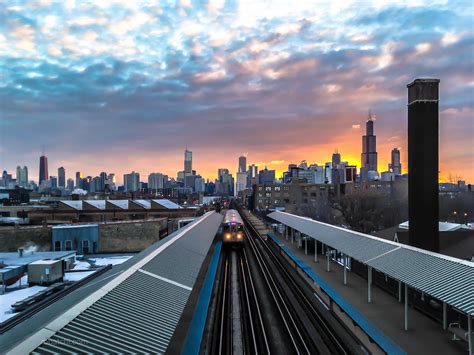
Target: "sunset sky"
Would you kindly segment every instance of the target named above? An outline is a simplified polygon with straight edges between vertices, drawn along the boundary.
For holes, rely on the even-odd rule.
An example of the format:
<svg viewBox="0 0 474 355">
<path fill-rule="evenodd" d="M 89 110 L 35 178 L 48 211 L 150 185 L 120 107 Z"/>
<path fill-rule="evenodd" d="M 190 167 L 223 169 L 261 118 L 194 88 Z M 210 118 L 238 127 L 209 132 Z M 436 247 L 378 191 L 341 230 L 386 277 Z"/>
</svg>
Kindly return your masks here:
<svg viewBox="0 0 474 355">
<path fill-rule="evenodd" d="M 63 165 L 69 178 L 78 170 L 93 176 L 103 171 L 116 173 L 120 183 L 124 172 L 139 171 L 144 182 L 149 172 L 162 172 L 173 176 L 182 169 L 185 146 L 193 151 L 194 168 L 204 177 L 215 178 L 218 167 L 226 167 L 236 172 L 238 155 L 248 153 L 248 163 L 258 163 L 281 172 L 290 163 L 298 163 L 302 160 L 324 164 L 336 148 L 343 159 L 360 166 L 361 141 L 369 108 L 377 117 L 375 127 L 379 157 L 379 171 L 387 170 L 391 148 L 400 147 L 403 167 L 407 167 L 407 84 L 417 77 L 440 78 L 440 178 L 446 180 L 450 174 L 474 183 L 474 38 L 472 1 L 267 1 L 239 0 L 134 2 L 130 0 L 84 2 L 65 0 L 56 2 L 44 1 L 4 1 L 0 3 L 0 168 L 14 174 L 17 165 L 28 165 L 30 179 L 38 180 L 39 157 L 44 145 L 49 159 L 50 175 L 57 175 L 57 168 Z"/>
</svg>

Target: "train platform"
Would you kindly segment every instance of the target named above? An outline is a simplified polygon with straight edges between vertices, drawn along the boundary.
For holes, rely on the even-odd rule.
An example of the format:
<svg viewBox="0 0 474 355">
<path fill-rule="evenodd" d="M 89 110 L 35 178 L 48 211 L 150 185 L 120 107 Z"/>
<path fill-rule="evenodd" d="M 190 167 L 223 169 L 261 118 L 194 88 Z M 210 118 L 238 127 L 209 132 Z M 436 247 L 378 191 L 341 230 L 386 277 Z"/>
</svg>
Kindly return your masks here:
<svg viewBox="0 0 474 355">
<path fill-rule="evenodd" d="M 215 268 L 215 255 L 219 255 L 219 243 L 215 244 L 215 237 L 223 216 L 211 211 L 119 265 L 45 308 L 0 335 L 0 354 L 53 353 L 163 353 L 169 350 L 173 337 L 182 341 L 185 331 L 193 319 L 194 309 L 205 310 L 208 297 L 204 297 L 209 292 L 213 279 L 208 270 Z M 199 330 L 204 326 L 198 318 L 194 323 L 194 330 L 198 332 L 192 340 L 199 338 Z M 190 341 L 191 346 L 197 343 Z"/>
<path fill-rule="evenodd" d="M 303 243 L 299 248 L 296 239 L 293 244 L 290 239 L 286 240 L 284 235 L 276 231 L 271 234 L 288 252 L 289 256 L 300 261 L 304 267 L 308 267 L 330 287 L 340 298 L 345 300 L 382 334 L 395 343 L 405 352 L 409 354 L 467 354 L 467 346 L 465 342 L 452 340 L 453 335 L 449 331 L 443 330 L 441 325 L 415 309 L 409 308 L 409 327 L 407 331 L 404 330 L 404 305 L 385 291 L 377 287 L 372 287 L 372 301 L 369 305 L 367 298 L 367 280 L 354 273 L 347 272 L 347 285 L 343 285 L 343 266 L 331 260 L 330 271 L 326 270 L 326 258 L 319 253 L 318 262 L 315 262 L 313 244 L 308 244 L 308 251 L 306 255 Z"/>
</svg>

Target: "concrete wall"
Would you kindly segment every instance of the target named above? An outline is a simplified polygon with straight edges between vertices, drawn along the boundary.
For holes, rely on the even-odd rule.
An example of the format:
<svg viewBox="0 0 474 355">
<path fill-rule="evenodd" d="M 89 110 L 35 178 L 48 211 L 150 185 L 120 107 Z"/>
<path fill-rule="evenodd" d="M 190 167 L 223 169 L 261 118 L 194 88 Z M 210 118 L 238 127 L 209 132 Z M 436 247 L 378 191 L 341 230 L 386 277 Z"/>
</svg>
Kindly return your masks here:
<svg viewBox="0 0 474 355">
<path fill-rule="evenodd" d="M 5 252 L 14 252 L 21 248 L 27 249 L 30 248 L 35 248 L 35 251 L 51 251 L 51 228 L 47 227 L 4 227 L 0 229 L 0 251 Z"/>
<path fill-rule="evenodd" d="M 154 243 L 167 234 L 168 227 L 166 218 L 157 220 L 99 224 L 99 253 L 137 252 L 142 250 Z M 47 251 L 51 250 L 51 246 L 52 234 L 51 227 L 4 227 L 0 229 L 0 251 L 7 252 L 13 252 L 21 248 L 36 247 L 36 251 Z"/>
<path fill-rule="evenodd" d="M 167 219 L 163 219 L 158 221 L 146 221 L 129 223 L 105 224 L 99 225 L 99 253 L 137 252 L 142 250 L 159 240 L 161 236 L 165 235 L 167 231 Z"/>
</svg>

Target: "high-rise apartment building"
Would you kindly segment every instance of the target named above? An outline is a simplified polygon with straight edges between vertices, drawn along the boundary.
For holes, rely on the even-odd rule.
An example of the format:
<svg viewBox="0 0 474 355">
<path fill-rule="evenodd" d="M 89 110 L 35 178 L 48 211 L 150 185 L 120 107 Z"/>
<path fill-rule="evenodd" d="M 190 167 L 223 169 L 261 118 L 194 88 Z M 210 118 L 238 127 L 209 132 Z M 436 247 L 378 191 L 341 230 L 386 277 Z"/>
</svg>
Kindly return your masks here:
<svg viewBox="0 0 474 355">
<path fill-rule="evenodd" d="M 44 155 L 43 154 L 40 158 L 39 169 L 39 185 L 41 185 L 43 181 L 47 181 L 48 179 L 48 161 L 46 156 Z"/>
<path fill-rule="evenodd" d="M 58 167 L 58 187 L 66 188 L 66 180 L 65 169 L 64 167 L 60 167 L 59 169 Z"/>
<path fill-rule="evenodd" d="M 125 191 L 129 191 L 131 192 L 138 191 L 140 187 L 140 176 L 138 172 L 133 171 L 129 174 L 124 174 L 124 187 Z"/>
<path fill-rule="evenodd" d="M 247 178 L 247 187 L 250 188 L 254 185 L 257 184 L 258 184 L 258 166 L 257 166 L 253 164 L 248 167 Z"/>
<path fill-rule="evenodd" d="M 66 185 L 67 190 L 72 191 L 74 188 L 74 180 L 70 178 L 68 178 L 67 181 L 67 187 Z"/>
<path fill-rule="evenodd" d="M 21 166 L 17 166 L 16 171 L 16 184 L 20 186 L 20 187 L 24 187 L 28 186 L 28 169 L 25 165 L 23 168 Z"/>
<path fill-rule="evenodd" d="M 58 178 L 55 176 L 50 176 L 49 179 L 49 188 L 50 186 L 53 190 L 54 189 L 58 188 Z"/>
<path fill-rule="evenodd" d="M 394 148 L 391 153 L 391 162 L 389 165 L 389 171 L 393 172 L 396 175 L 401 175 L 402 170 L 402 166 L 400 160 L 400 150 L 399 152 L 398 148 Z"/>
<path fill-rule="evenodd" d="M 79 171 L 77 171 L 75 177 L 75 184 L 76 188 L 83 188 L 83 173 Z"/>
<path fill-rule="evenodd" d="M 158 189 L 163 189 L 165 181 L 164 180 L 165 175 L 164 175 L 161 173 L 150 173 L 148 177 L 148 188 L 151 189 L 155 190 Z"/>
</svg>

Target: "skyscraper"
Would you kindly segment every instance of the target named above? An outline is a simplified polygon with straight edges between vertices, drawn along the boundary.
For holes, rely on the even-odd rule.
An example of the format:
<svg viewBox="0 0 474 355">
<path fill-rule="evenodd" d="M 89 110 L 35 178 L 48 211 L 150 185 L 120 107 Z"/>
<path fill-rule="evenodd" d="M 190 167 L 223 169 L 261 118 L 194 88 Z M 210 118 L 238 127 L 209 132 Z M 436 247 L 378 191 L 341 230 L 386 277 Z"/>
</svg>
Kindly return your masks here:
<svg viewBox="0 0 474 355">
<path fill-rule="evenodd" d="M 74 188 L 74 180 L 70 178 L 68 179 L 67 180 L 67 190 L 72 191 Z"/>
<path fill-rule="evenodd" d="M 58 187 L 62 187 L 65 188 L 66 186 L 65 168 L 64 167 L 60 167 L 59 169 L 58 167 Z"/>
<path fill-rule="evenodd" d="M 336 168 L 341 162 L 341 155 L 337 150 L 333 153 L 332 158 L 332 162 L 333 168 Z"/>
<path fill-rule="evenodd" d="M 246 156 L 241 156 L 239 157 L 238 172 L 242 173 L 246 173 L 247 172 L 246 165 Z"/>
<path fill-rule="evenodd" d="M 438 132 L 439 126 L 439 79 L 417 79 L 407 85 L 408 91 L 408 170 L 409 223 L 409 244 L 421 248 L 436 252 L 439 250 L 438 224 L 439 220 L 439 205 L 438 196 L 439 192 L 438 179 L 438 142 L 439 136 Z"/>
<path fill-rule="evenodd" d="M 377 165 L 376 137 L 374 134 L 374 121 L 375 117 L 369 110 L 369 115 L 366 124 L 366 134 L 362 138 L 362 143 L 361 166 L 361 177 L 363 181 L 367 181 L 368 172 L 373 171 L 378 172 Z"/>
<path fill-rule="evenodd" d="M 129 174 L 124 174 L 124 185 L 125 191 L 129 191 L 133 192 L 139 190 L 140 181 L 140 177 L 139 173 L 133 171 Z"/>
<path fill-rule="evenodd" d="M 28 169 L 25 165 L 23 168 L 21 166 L 17 166 L 16 171 L 16 184 L 22 187 L 26 187 L 28 184 Z"/>
<path fill-rule="evenodd" d="M 39 184 L 40 186 L 43 181 L 47 181 L 48 179 L 48 161 L 46 156 L 44 155 L 43 154 L 40 158 L 39 169 Z"/>
<path fill-rule="evenodd" d="M 401 175 L 402 168 L 400 160 L 400 151 L 397 149 L 399 148 L 394 148 L 391 153 L 391 162 L 389 165 L 389 171 L 390 171 L 397 175 Z"/>
<path fill-rule="evenodd" d="M 52 189 L 56 189 L 58 186 L 58 178 L 55 176 L 50 176 L 49 179 L 50 180 L 49 183 L 49 187 L 54 188 Z"/>
<path fill-rule="evenodd" d="M 160 173 L 152 173 L 148 175 L 148 188 L 154 190 L 159 189 L 163 189 L 164 187 L 164 175 Z"/>
<path fill-rule="evenodd" d="M 247 176 L 247 187 L 250 188 L 254 185 L 257 184 L 258 184 L 258 166 L 257 166 L 253 164 L 249 166 Z"/>
<path fill-rule="evenodd" d="M 192 152 L 186 149 L 185 151 L 184 158 L 184 174 L 187 175 L 191 175 L 192 173 Z"/>
<path fill-rule="evenodd" d="M 108 176 L 106 172 L 101 172 L 99 175 L 99 182 L 97 188 L 98 186 L 98 191 L 105 191 L 105 187 L 107 183 L 107 176 Z"/>
<path fill-rule="evenodd" d="M 76 173 L 76 178 L 75 183 L 76 188 L 83 188 L 83 183 L 82 178 L 83 180 L 83 173 L 79 171 L 77 172 Z"/>
</svg>

